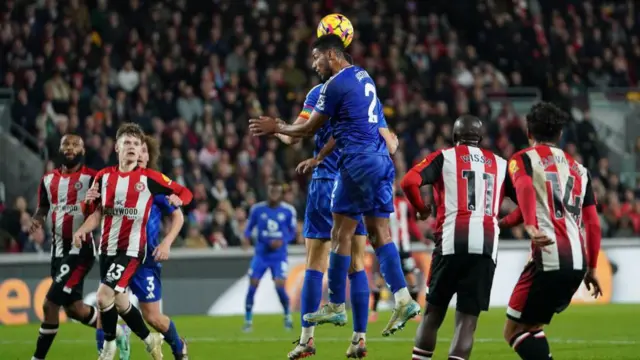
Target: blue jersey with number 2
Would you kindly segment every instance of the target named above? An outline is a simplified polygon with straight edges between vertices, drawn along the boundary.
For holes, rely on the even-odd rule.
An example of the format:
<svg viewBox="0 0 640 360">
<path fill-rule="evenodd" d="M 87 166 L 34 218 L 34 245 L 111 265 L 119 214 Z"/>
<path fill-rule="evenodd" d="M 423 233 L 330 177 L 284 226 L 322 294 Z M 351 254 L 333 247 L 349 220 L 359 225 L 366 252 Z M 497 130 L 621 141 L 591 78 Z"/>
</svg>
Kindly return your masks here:
<svg viewBox="0 0 640 360">
<path fill-rule="evenodd" d="M 356 66 L 350 66 L 343 69 L 331 78 L 323 86 L 314 110 L 329 117 L 333 135 L 342 154 L 357 153 L 375 153 L 388 154 L 385 141 L 379 134 L 379 123 L 385 118 L 380 116 L 381 108 L 373 80 L 365 70 Z"/>
<path fill-rule="evenodd" d="M 313 171 L 312 179 L 335 179 L 338 173 L 338 162 L 340 154 L 339 145 L 335 150 L 323 159 Z M 312 88 L 306 96 L 302 111 L 299 116 L 308 119 L 311 113 L 315 108 L 321 92 L 323 84 L 319 84 Z M 314 157 L 316 157 L 320 151 L 326 144 L 332 135 L 332 129 L 331 122 L 327 121 L 316 133 L 314 139 L 315 146 L 314 151 Z M 379 99 L 376 98 L 376 110 L 378 122 L 378 127 L 388 127 L 385 119 Z"/>
<path fill-rule="evenodd" d="M 388 217 L 393 211 L 393 199 L 392 188 L 395 175 L 395 170 L 387 149 L 385 141 L 379 133 L 380 105 L 377 99 L 376 88 L 372 79 L 364 69 L 356 66 L 348 66 L 340 71 L 325 83 L 314 110 L 331 118 L 332 133 L 341 152 L 339 163 L 339 174 L 331 198 L 332 212 L 349 216 L 355 219 L 360 219 L 362 215 L 381 217 Z"/>
</svg>

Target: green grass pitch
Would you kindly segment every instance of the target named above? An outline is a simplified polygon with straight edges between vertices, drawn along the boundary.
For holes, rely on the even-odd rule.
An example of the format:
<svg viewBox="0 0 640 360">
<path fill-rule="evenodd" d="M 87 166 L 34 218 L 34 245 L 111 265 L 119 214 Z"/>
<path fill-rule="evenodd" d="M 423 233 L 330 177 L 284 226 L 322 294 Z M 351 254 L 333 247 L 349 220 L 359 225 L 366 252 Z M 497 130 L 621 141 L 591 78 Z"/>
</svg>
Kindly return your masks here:
<svg viewBox="0 0 640 360">
<path fill-rule="evenodd" d="M 573 360 L 640 359 L 640 305 L 575 305 L 557 317 L 545 331 L 549 337 L 554 358 L 561 360 Z M 299 327 L 292 332 L 286 332 L 283 327 L 282 317 L 275 315 L 265 316 L 255 315 L 253 333 L 245 334 L 240 331 L 242 324 L 242 317 L 176 317 L 174 320 L 182 336 L 188 339 L 190 360 L 215 360 L 286 359 L 286 353 L 292 349 L 292 342 L 299 336 Z M 368 342 L 369 360 L 395 360 L 410 359 L 417 322 L 411 321 L 406 328 L 391 338 L 381 338 L 380 332 L 389 314 L 381 313 L 378 322 L 369 325 Z M 481 316 L 472 357 L 476 360 L 518 359 L 502 339 L 502 329 L 504 322 L 504 309 L 493 309 Z M 68 323 L 62 325 L 47 360 L 96 359 L 94 332 L 81 325 Z M 38 324 L 24 326 L 0 327 L 0 360 L 29 360 L 34 349 Z M 316 330 L 317 355 L 311 359 L 323 360 L 343 358 L 352 332 L 348 326 L 341 328 L 325 325 Z M 439 343 L 434 359 L 446 359 L 452 332 L 453 312 L 450 312 L 440 333 Z M 132 337 L 132 359 L 150 359 L 140 341 Z M 165 343 L 165 359 L 174 359 Z"/>
</svg>

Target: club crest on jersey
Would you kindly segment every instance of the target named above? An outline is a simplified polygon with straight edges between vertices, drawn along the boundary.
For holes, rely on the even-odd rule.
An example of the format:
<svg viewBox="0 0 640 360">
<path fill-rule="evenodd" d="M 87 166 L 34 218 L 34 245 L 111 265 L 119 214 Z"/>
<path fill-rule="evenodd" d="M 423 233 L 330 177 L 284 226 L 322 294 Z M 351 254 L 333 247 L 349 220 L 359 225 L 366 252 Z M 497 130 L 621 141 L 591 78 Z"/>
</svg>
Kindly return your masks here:
<svg viewBox="0 0 640 360">
<path fill-rule="evenodd" d="M 509 164 L 509 173 L 512 175 L 518 171 L 519 171 L 519 166 L 518 168 L 517 161 L 515 160 L 511 160 L 511 161 Z"/>
<path fill-rule="evenodd" d="M 143 182 L 139 182 L 135 184 L 134 188 L 137 192 L 141 192 L 145 190 L 146 188 L 145 184 Z"/>
<path fill-rule="evenodd" d="M 277 216 L 278 221 L 282 221 L 281 222 L 285 220 L 286 216 L 284 213 L 278 213 Z"/>
<path fill-rule="evenodd" d="M 75 190 L 79 191 L 80 190 L 84 187 L 83 186 L 82 182 L 79 181 L 74 184 L 74 186 Z"/>
</svg>

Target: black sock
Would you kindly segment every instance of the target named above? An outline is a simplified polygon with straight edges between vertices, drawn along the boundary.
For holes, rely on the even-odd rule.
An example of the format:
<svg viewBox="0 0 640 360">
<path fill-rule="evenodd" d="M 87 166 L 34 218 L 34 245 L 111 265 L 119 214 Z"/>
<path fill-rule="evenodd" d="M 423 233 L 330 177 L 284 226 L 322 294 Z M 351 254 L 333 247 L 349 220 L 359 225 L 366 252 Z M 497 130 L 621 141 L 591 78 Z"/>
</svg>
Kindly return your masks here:
<svg viewBox="0 0 640 360">
<path fill-rule="evenodd" d="M 102 327 L 104 334 L 104 341 L 111 341 L 115 340 L 116 336 L 117 325 L 118 319 L 118 313 L 115 308 L 115 304 L 111 304 L 107 309 L 100 310 L 100 314 L 102 323 Z"/>
<path fill-rule="evenodd" d="M 411 287 L 409 291 L 410 293 L 411 298 L 416 302 L 419 294 L 419 289 L 416 287 Z"/>
<path fill-rule="evenodd" d="M 146 325 L 140 312 L 137 308 L 130 303 L 128 309 L 122 313 L 120 315 L 132 331 L 134 333 L 142 340 L 146 339 L 150 334 L 150 330 Z"/>
<path fill-rule="evenodd" d="M 39 336 L 37 342 L 36 350 L 33 357 L 37 359 L 45 359 L 46 356 L 53 342 L 58 330 L 58 324 L 50 324 L 42 323 L 39 332 Z"/>
<path fill-rule="evenodd" d="M 377 288 L 373 290 L 373 298 L 372 311 L 376 312 L 377 310 L 381 295 L 380 291 L 381 290 Z"/>
<path fill-rule="evenodd" d="M 539 330 L 537 331 L 520 333 L 514 336 L 511 341 L 510 344 L 513 348 L 523 360 L 552 360 L 549 344 L 543 331 Z"/>
<path fill-rule="evenodd" d="M 97 309 L 91 305 L 89 314 L 85 319 L 81 319 L 81 323 L 90 327 L 96 328 L 97 320 Z"/>
</svg>

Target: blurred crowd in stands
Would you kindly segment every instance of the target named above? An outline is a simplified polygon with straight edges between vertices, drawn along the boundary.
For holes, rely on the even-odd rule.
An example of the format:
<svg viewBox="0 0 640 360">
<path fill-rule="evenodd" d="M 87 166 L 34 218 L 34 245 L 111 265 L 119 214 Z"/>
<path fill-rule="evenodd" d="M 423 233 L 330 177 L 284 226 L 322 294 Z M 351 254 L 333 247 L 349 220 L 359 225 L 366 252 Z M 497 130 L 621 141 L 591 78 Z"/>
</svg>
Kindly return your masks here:
<svg viewBox="0 0 640 360">
<path fill-rule="evenodd" d="M 247 134 L 247 119 L 263 114 L 294 120 L 309 89 L 320 81 L 310 68 L 309 46 L 315 35 L 315 26 L 323 15 L 339 10 L 353 21 L 357 33 L 349 50 L 355 62 L 366 68 L 376 82 L 387 120 L 402 142 L 395 159 L 398 176 L 431 151 L 450 145 L 452 119 L 469 112 L 483 118 L 488 128 L 482 144 L 507 158 L 528 144 L 523 116 L 506 100 L 497 109 L 489 100 L 513 87 L 536 87 L 542 96 L 570 112 L 574 95 L 589 88 L 636 86 L 640 74 L 639 7 L 633 1 L 557 0 L 517 1 L 416 0 L 398 1 L 331 0 L 307 2 L 291 1 L 211 1 L 5 0 L 0 6 L 0 87 L 13 88 L 16 95 L 11 112 L 13 121 L 38 139 L 37 152 L 48 149 L 47 170 L 52 170 L 62 134 L 73 130 L 85 137 L 87 165 L 97 169 L 116 163 L 113 137 L 119 124 L 132 120 L 162 141 L 161 170 L 196 194 L 181 244 L 190 248 L 238 246 L 249 206 L 264 199 L 266 179 L 277 178 L 288 184 L 285 198 L 303 214 L 307 176 L 296 175 L 295 164 L 311 156 L 311 141 L 288 147 L 273 138 L 253 138 Z M 624 187 L 617 174 L 610 172 L 607 157 L 587 111 L 582 121 L 569 124 L 561 145 L 591 169 L 603 219 L 604 236 L 622 237 L 640 234 L 640 188 Z M 2 227 L 12 240 L 4 242 L 4 251 L 48 251 L 47 234 L 27 235 L 24 231 L 32 210 L 22 198 L 14 204 L 5 204 Z M 521 228 L 505 234 L 504 238 L 524 238 Z M 433 231 L 433 220 L 420 224 L 427 235 Z"/>
</svg>

